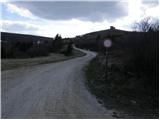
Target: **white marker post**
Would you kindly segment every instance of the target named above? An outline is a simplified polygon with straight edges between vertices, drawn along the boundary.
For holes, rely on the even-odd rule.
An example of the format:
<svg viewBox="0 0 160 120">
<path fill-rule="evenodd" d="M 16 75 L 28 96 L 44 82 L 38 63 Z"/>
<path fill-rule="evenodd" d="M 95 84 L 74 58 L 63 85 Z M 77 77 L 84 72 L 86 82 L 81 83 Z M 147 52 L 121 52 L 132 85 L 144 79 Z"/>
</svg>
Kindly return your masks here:
<svg viewBox="0 0 160 120">
<path fill-rule="evenodd" d="M 105 80 L 108 81 L 108 65 L 109 53 L 109 49 L 112 45 L 112 43 L 110 39 L 106 39 L 104 42 L 104 46 L 106 49 L 106 60 L 105 73 Z"/>
</svg>

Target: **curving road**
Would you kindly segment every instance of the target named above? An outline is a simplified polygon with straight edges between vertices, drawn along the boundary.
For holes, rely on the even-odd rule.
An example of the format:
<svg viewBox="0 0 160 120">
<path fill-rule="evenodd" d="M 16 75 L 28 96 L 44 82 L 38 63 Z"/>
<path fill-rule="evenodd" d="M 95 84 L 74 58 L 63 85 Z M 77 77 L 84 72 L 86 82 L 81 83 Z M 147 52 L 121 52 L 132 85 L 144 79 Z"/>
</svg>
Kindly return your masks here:
<svg viewBox="0 0 160 120">
<path fill-rule="evenodd" d="M 106 110 L 102 105 L 98 103 L 96 98 L 92 95 L 90 93 L 87 89 L 84 83 L 85 78 L 84 77 L 83 67 L 94 57 L 96 56 L 96 54 L 88 51 L 83 51 L 88 54 L 85 56 L 69 60 L 57 63 L 46 64 L 29 67 L 21 68 L 13 70 L 4 71 L 1 73 L 2 77 L 1 85 L 2 87 L 2 93 L 1 104 L 2 110 L 1 117 L 4 118 L 112 118 L 112 110 Z"/>
</svg>

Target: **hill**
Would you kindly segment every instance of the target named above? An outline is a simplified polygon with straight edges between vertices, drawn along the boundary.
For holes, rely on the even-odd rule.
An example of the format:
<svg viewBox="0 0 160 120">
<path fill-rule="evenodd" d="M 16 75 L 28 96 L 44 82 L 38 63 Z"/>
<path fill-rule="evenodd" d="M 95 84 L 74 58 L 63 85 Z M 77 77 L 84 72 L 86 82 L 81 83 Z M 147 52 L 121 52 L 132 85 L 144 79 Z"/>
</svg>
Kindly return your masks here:
<svg viewBox="0 0 160 120">
<path fill-rule="evenodd" d="M 44 41 L 42 42 L 47 41 L 51 41 L 54 39 L 52 38 L 39 36 L 29 35 L 23 34 L 11 33 L 5 32 L 1 32 L 1 41 L 4 42 L 4 41 L 7 42 L 5 41 L 12 42 L 33 42 L 33 41 L 35 42 L 40 41 Z"/>
<path fill-rule="evenodd" d="M 111 28 L 110 29 L 98 31 L 89 33 L 83 35 L 77 36 L 74 38 L 74 42 L 77 47 L 88 49 L 92 50 L 97 51 L 98 45 L 100 45 L 101 46 L 104 40 L 105 39 L 109 38 L 116 39 L 123 36 L 130 34 L 134 33 L 133 32 L 127 31 L 116 29 L 115 28 L 111 26 Z"/>
</svg>

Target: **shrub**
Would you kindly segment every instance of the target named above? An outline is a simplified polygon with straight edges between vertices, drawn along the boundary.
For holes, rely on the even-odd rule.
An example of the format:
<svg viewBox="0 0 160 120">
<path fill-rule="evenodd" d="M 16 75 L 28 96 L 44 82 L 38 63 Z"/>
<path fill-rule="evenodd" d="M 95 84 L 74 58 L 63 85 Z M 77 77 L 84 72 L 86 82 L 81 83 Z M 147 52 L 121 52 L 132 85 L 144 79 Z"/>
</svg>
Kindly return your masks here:
<svg viewBox="0 0 160 120">
<path fill-rule="evenodd" d="M 27 55 L 28 53 L 29 57 L 36 57 L 39 56 L 37 57 L 41 56 L 45 56 L 49 55 L 49 51 L 43 46 L 41 46 L 37 45 L 39 46 L 34 46 L 27 50 Z"/>
</svg>

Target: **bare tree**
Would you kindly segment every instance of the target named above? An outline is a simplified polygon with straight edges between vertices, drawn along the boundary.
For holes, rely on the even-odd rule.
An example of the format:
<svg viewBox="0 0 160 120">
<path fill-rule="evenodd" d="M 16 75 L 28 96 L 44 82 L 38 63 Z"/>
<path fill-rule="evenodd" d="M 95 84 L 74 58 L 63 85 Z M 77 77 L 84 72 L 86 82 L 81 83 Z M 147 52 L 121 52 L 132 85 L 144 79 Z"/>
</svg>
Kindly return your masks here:
<svg viewBox="0 0 160 120">
<path fill-rule="evenodd" d="M 155 31 L 159 31 L 159 20 L 156 20 L 156 22 L 154 22 L 151 26 L 152 31 L 157 32 Z"/>
<path fill-rule="evenodd" d="M 136 22 L 133 26 L 133 28 L 135 31 L 148 32 L 151 26 L 150 22 L 149 24 L 150 18 L 151 17 L 146 17 L 148 18 L 145 18 L 139 22 Z"/>
<path fill-rule="evenodd" d="M 146 32 L 150 32 L 155 31 L 153 32 L 158 31 L 159 31 L 159 20 L 154 21 L 156 20 L 152 21 L 150 17 L 148 17 L 143 19 L 139 22 L 134 23 L 133 28 L 135 31 Z"/>
</svg>

